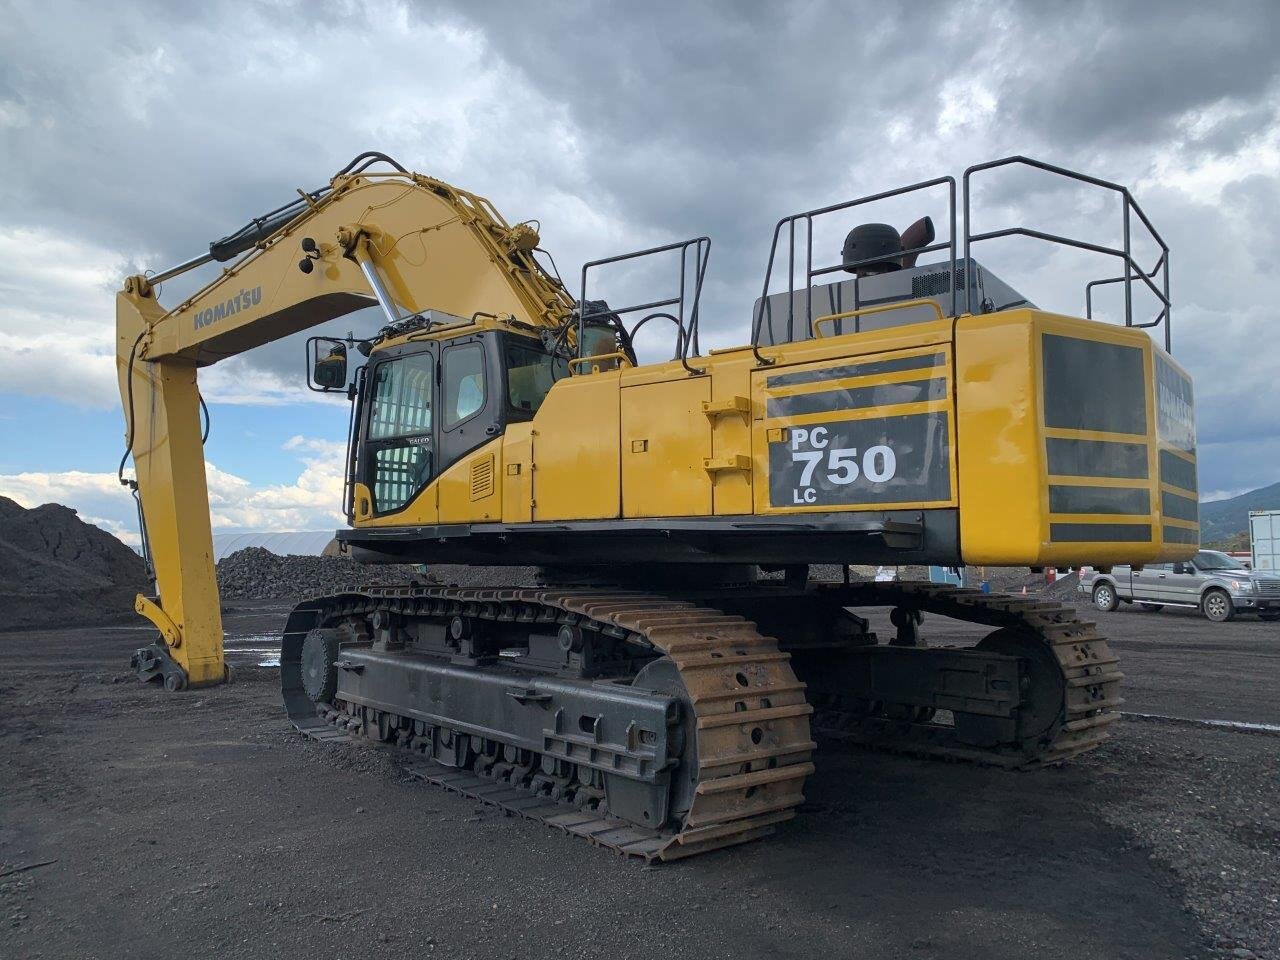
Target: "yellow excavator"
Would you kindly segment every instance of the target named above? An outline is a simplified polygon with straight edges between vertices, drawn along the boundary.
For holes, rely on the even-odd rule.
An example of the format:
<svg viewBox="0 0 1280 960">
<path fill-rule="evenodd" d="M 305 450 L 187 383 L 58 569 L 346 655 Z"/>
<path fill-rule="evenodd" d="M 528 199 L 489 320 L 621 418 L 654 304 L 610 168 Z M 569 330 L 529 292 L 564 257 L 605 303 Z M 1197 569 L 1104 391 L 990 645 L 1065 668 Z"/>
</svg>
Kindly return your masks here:
<svg viewBox="0 0 1280 960">
<path fill-rule="evenodd" d="M 575 296 L 560 279 L 531 222 L 509 225 L 488 201 L 369 152 L 331 179 L 162 274 L 129 277 L 117 297 L 118 361 L 133 487 L 158 594 L 135 601 L 160 637 L 133 657 L 139 675 L 174 690 L 220 683 L 227 675 L 212 551 L 198 369 L 367 306 L 382 310 L 386 325 L 370 339 L 312 337 L 307 342 L 309 387 L 346 394 L 351 404 L 342 550 L 362 562 L 540 566 L 540 580 L 499 589 L 419 583 L 349 589 L 299 603 L 284 627 L 281 672 L 284 707 L 299 732 L 325 741 L 366 737 L 395 750 L 426 780 L 646 860 L 673 859 L 761 837 L 796 813 L 819 734 L 873 747 L 1022 768 L 1059 762 L 1101 743 L 1120 703 L 1117 661 L 1097 627 L 1059 604 L 943 584 L 850 578 L 852 564 L 1058 568 L 1187 560 L 1199 544 L 1192 382 L 1170 356 L 1168 249 L 1126 187 L 1016 156 L 910 186 L 784 217 L 778 222 L 747 346 L 702 352 L 697 327 L 711 241 L 704 236 L 585 264 Z M 971 230 L 972 182 L 1015 167 L 1110 194 L 1119 202 L 1121 246 L 1105 246 L 1022 227 Z M 974 243 L 1015 235 L 1116 257 L 1124 273 L 1088 284 L 1086 318 L 1044 312 L 971 256 Z M 901 232 L 884 223 L 853 224 L 837 259 L 814 248 L 815 223 L 844 229 L 862 206 L 905 196 L 946 209 L 947 238 L 925 216 Z M 666 283 L 625 306 L 590 296 L 602 272 L 643 262 L 668 271 Z M 925 613 L 990 627 L 974 648 L 928 646 L 919 629 Z M 214 280 L 172 308 L 157 302 L 161 282 L 212 261 L 226 264 Z M 648 323 L 671 331 L 671 360 L 641 363 L 635 336 Z M 1123 289 L 1124 325 L 1089 319 L 1098 284 Z M 882 643 L 858 609 L 889 606 L 894 635 Z M 1159 255 L 1148 269 L 1134 256 L 1134 231 Z M 1135 290 L 1159 307 L 1153 320 L 1135 320 Z"/>
</svg>

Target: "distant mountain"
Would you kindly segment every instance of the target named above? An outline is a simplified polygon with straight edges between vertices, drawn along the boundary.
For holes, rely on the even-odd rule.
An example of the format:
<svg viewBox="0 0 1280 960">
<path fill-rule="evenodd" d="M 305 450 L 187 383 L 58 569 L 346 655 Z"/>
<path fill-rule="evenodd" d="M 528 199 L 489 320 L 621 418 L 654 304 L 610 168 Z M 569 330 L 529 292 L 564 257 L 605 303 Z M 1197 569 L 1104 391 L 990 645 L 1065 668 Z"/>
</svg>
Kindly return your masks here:
<svg viewBox="0 0 1280 960">
<path fill-rule="evenodd" d="M 1201 543 L 1207 544 L 1227 539 L 1231 536 L 1248 530 L 1248 515 L 1251 510 L 1280 509 L 1280 482 L 1227 499 L 1200 504 Z"/>
</svg>

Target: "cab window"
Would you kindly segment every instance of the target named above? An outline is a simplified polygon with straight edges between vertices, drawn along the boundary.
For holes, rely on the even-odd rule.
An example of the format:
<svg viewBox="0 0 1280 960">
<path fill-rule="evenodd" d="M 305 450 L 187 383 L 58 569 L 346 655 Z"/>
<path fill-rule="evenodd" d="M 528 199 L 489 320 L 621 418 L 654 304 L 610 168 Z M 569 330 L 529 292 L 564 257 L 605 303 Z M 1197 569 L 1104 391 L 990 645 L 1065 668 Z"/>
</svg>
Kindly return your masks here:
<svg viewBox="0 0 1280 960">
<path fill-rule="evenodd" d="M 445 412 L 444 427 L 450 429 L 475 414 L 485 406 L 486 390 L 483 348 L 478 342 L 447 347 L 444 353 L 443 379 Z"/>
<path fill-rule="evenodd" d="M 428 352 L 382 362 L 376 367 L 373 377 L 368 432 L 369 468 L 375 513 L 384 513 L 400 509 L 431 481 L 434 470 L 434 454 L 431 435 L 433 414 L 434 358 Z"/>
<path fill-rule="evenodd" d="M 509 407 L 518 420 L 522 414 L 527 418 L 538 410 L 555 381 L 552 358 L 541 350 L 509 341 L 505 347 L 505 361 L 507 370 Z"/>
<path fill-rule="evenodd" d="M 381 363 L 376 368 L 373 387 L 373 403 L 370 417 L 369 438 L 374 440 L 430 433 L 432 425 L 432 391 L 434 384 L 434 362 L 431 354 L 418 354 Z"/>
</svg>

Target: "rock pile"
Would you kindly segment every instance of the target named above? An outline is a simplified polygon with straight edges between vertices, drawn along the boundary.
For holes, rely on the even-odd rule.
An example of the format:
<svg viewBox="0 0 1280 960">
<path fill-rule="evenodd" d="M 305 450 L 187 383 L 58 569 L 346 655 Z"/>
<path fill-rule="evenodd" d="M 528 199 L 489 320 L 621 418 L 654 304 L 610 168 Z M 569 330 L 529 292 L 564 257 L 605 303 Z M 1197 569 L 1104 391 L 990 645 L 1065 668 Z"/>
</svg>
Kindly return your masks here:
<svg viewBox="0 0 1280 960">
<path fill-rule="evenodd" d="M 360 563 L 343 556 L 278 555 L 259 547 L 249 547 L 231 554 L 219 561 L 216 568 L 220 594 L 224 601 L 248 600 L 297 599 L 354 587 L 378 585 L 437 584 L 472 587 L 535 586 L 541 583 L 537 568 L 504 566 L 486 567 L 438 564 L 426 566 Z"/>
<path fill-rule="evenodd" d="M 152 591 L 142 559 L 130 548 L 105 530 L 81 520 L 73 509 L 53 503 L 27 509 L 8 498 L 0 497 L 0 630 L 59 627 L 133 620 L 135 595 Z"/>
<path fill-rule="evenodd" d="M 228 555 L 218 562 L 216 569 L 220 595 L 223 600 L 243 600 L 290 599 L 312 596 L 360 586 L 405 584 L 415 581 L 414 567 L 402 565 L 380 565 L 359 563 L 345 557 L 292 555 L 280 556 L 260 547 L 249 547 Z"/>
</svg>

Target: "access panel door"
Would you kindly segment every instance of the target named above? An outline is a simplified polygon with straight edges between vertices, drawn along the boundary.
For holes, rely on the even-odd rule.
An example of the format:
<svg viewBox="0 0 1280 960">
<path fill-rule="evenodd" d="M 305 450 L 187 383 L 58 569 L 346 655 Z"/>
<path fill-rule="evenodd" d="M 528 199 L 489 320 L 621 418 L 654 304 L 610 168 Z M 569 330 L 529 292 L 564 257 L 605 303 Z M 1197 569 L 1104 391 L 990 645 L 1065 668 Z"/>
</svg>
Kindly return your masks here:
<svg viewBox="0 0 1280 960">
<path fill-rule="evenodd" d="M 712 481 L 705 464 L 711 456 L 711 426 L 702 404 L 710 399 L 710 380 L 706 376 L 665 382 L 625 387 L 621 390 L 621 421 L 623 517 L 709 516 L 712 512 Z"/>
<path fill-rule="evenodd" d="M 756 513 L 850 510 L 918 509 L 955 506 L 956 492 L 950 350 L 946 344 L 930 344 L 889 352 L 833 358 L 791 367 L 770 367 L 752 374 L 756 432 L 753 444 L 757 475 L 767 474 L 768 483 L 755 483 Z"/>
</svg>

